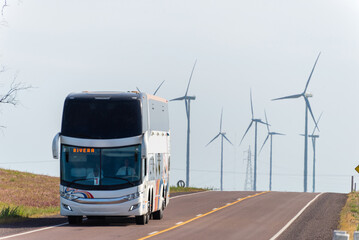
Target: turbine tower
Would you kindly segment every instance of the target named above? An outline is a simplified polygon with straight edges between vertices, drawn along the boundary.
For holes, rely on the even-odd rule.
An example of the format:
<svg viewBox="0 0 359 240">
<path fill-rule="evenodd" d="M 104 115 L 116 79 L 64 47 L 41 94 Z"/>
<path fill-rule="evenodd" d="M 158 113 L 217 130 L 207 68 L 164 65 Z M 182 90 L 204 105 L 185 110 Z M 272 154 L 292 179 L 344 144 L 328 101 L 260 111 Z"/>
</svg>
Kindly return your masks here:
<svg viewBox="0 0 359 240">
<path fill-rule="evenodd" d="M 304 148 L 304 192 L 307 192 L 307 180 L 308 150 L 308 109 L 316 126 L 319 132 L 319 129 L 317 126 L 314 115 L 313 114 L 308 98 L 313 96 L 310 94 L 306 92 L 313 73 L 321 53 L 319 53 L 311 72 L 303 92 L 302 93 L 288 96 L 274 99 L 271 100 L 273 101 L 278 100 L 289 99 L 293 99 L 303 97 L 303 98 L 305 102 L 305 129 L 304 133 L 305 137 Z"/>
<path fill-rule="evenodd" d="M 187 88 L 184 96 L 170 100 L 171 101 L 179 101 L 184 100 L 185 102 L 185 107 L 187 119 L 187 142 L 186 161 L 186 186 L 189 187 L 190 183 L 190 106 L 191 100 L 195 100 L 197 98 L 194 96 L 188 96 L 188 92 L 192 77 L 196 64 L 197 60 L 196 60 L 192 69 Z"/>
<path fill-rule="evenodd" d="M 272 132 L 270 131 L 267 116 L 265 111 L 265 116 L 267 127 L 268 134 L 260 150 L 260 152 L 261 152 L 263 148 L 269 137 L 270 137 L 270 172 L 269 187 L 269 191 L 273 190 L 272 189 L 272 141 L 273 135 L 286 135 L 281 133 L 276 132 Z"/>
<path fill-rule="evenodd" d="M 266 125 L 261 119 L 255 118 L 254 117 L 253 108 L 252 97 L 252 93 L 250 90 L 250 96 L 251 110 L 252 118 L 250 123 L 246 131 L 241 140 L 240 144 L 241 144 L 244 138 L 254 122 L 255 124 L 255 137 L 254 154 L 254 177 L 253 190 L 256 191 L 257 172 L 257 123 L 260 123 Z"/>
<path fill-rule="evenodd" d="M 227 140 L 231 145 L 233 145 L 229 139 L 225 136 L 226 134 L 226 132 L 222 132 L 222 121 L 223 113 L 223 109 L 222 107 L 220 122 L 220 128 L 219 132 L 206 146 L 206 147 L 211 143 L 218 137 L 221 136 L 221 171 L 220 184 L 220 188 L 222 192 L 223 190 L 223 139 Z"/>
<path fill-rule="evenodd" d="M 313 153 L 313 192 L 315 192 L 315 179 L 316 159 L 316 139 L 319 138 L 319 135 L 316 135 L 314 134 L 317 128 L 318 127 L 314 127 L 314 129 L 311 135 L 307 135 L 312 139 Z M 322 112 L 317 121 L 317 124 L 319 124 L 322 114 Z M 304 134 L 302 134 L 300 135 L 304 136 Z"/>
</svg>

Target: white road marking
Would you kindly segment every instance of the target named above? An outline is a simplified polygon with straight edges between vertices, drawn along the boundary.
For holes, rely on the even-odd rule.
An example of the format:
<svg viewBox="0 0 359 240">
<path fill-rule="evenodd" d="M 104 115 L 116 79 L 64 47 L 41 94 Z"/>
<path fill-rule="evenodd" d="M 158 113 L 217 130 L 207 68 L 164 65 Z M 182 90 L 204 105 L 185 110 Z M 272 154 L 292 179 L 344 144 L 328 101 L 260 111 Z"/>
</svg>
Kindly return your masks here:
<svg viewBox="0 0 359 240">
<path fill-rule="evenodd" d="M 69 223 L 62 223 L 64 224 L 60 224 L 47 227 L 34 230 L 21 233 L 7 236 L 1 237 L 0 236 L 0 240 L 6 239 L 10 238 L 24 235 L 29 234 L 36 232 L 42 231 L 50 229 L 61 226 L 67 225 Z M 176 198 L 188 196 L 196 194 L 204 193 L 205 192 L 210 192 L 208 191 L 201 191 L 203 192 L 198 192 L 189 194 L 185 194 L 169 198 L 171 199 L 175 199 Z M 152 234 L 157 233 L 157 231 L 155 232 L 149 234 L 149 235 Z"/>
<path fill-rule="evenodd" d="M 203 214 L 200 214 L 196 215 L 196 217 L 198 217 L 202 215 Z"/>
<path fill-rule="evenodd" d="M 225 205 L 230 205 L 232 203 L 228 203 Z"/>
<path fill-rule="evenodd" d="M 150 233 L 147 235 L 151 235 L 157 233 L 159 231 L 155 231 Z"/>
<path fill-rule="evenodd" d="M 177 222 L 176 225 L 178 225 L 184 222 Z"/>
<path fill-rule="evenodd" d="M 321 193 L 319 194 L 309 202 L 308 203 L 308 204 L 301 209 L 297 214 L 297 215 L 292 218 L 284 227 L 271 238 L 270 239 L 270 240 L 274 240 L 282 234 L 296 219 L 303 213 L 306 208 L 310 206 L 310 204 L 312 204 L 317 198 L 323 194 L 324 193 Z"/>
<path fill-rule="evenodd" d="M 0 237 L 0 240 L 20 236 L 32 233 L 41 231 L 46 230 L 57 227 L 66 225 L 69 223 L 62 223 L 64 224 L 60 224 L 48 227 L 38 229 L 30 231 L 17 234 L 7 236 L 3 237 Z"/>
<path fill-rule="evenodd" d="M 212 192 L 210 190 L 208 191 L 204 191 L 193 193 L 180 195 L 172 197 L 169 198 L 172 199 L 183 197 L 188 196 L 189 196 L 193 195 L 198 194 L 209 192 Z"/>
<path fill-rule="evenodd" d="M 238 201 L 242 199 L 240 198 L 237 199 Z"/>
<path fill-rule="evenodd" d="M 211 210 L 216 210 L 218 208 L 214 208 Z"/>
</svg>

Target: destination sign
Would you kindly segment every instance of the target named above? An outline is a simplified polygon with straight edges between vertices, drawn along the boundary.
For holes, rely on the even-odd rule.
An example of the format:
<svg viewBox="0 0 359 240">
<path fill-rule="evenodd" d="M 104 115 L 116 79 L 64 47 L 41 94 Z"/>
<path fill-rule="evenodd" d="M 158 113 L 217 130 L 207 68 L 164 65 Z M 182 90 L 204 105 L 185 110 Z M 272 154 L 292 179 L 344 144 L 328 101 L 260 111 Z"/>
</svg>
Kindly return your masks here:
<svg viewBox="0 0 359 240">
<path fill-rule="evenodd" d="M 73 148 L 73 152 L 76 153 L 93 153 L 95 152 L 94 148 Z"/>
</svg>

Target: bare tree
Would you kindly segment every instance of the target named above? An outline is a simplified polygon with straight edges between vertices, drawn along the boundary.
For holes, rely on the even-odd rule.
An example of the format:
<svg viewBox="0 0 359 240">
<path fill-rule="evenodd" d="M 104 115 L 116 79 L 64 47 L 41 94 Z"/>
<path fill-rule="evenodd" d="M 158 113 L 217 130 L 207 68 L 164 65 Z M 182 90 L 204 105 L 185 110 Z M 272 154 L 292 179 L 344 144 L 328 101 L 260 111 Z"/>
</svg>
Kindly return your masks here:
<svg viewBox="0 0 359 240">
<path fill-rule="evenodd" d="M 32 86 L 30 85 L 28 85 L 22 82 L 18 82 L 17 79 L 17 74 L 15 74 L 11 83 L 7 91 L 5 91 L 2 95 L 0 92 L 0 104 L 7 104 L 15 106 L 19 103 L 18 97 L 18 93 L 21 91 L 26 90 L 32 88 Z M 0 70 L 0 74 L 5 72 L 5 67 L 1 67 Z M 0 125 L 0 128 L 5 128 L 4 126 Z"/>
<path fill-rule="evenodd" d="M 7 91 L 6 91 L 2 94 L 0 90 L 0 104 L 9 104 L 14 106 L 18 104 L 19 102 L 17 95 L 18 95 L 18 92 L 32 88 L 33 87 L 22 82 L 18 82 L 17 79 L 17 73 L 15 73 L 12 81 Z M 8 4 L 7 0 L 0 0 L 1 11 L 1 15 L 4 16 L 4 10 L 8 5 Z M 4 66 L 0 66 L 0 74 L 3 74 L 6 70 Z M 4 20 L 0 22 L 0 26 L 7 24 Z M 4 128 L 4 126 L 0 126 L 0 128 Z"/>
<path fill-rule="evenodd" d="M 17 78 L 17 74 L 16 74 L 8 90 L 8 91 L 3 94 L 0 94 L 0 103 L 3 104 L 17 105 L 19 102 L 18 98 L 17 97 L 18 92 L 24 90 L 31 88 L 33 87 L 31 86 L 21 82 L 17 82 L 16 80 Z"/>
<path fill-rule="evenodd" d="M 1 10 L 1 15 L 3 16 L 4 15 L 4 11 L 5 7 L 7 7 L 8 6 L 7 1 L 8 0 L 2 0 L 3 4 Z"/>
</svg>

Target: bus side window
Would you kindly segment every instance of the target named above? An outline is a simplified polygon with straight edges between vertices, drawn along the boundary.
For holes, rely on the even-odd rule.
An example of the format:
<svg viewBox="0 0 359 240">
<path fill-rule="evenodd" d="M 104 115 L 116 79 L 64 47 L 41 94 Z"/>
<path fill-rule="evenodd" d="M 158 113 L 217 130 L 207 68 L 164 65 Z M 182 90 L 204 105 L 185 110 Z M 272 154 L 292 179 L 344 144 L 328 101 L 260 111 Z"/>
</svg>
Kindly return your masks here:
<svg viewBox="0 0 359 240">
<path fill-rule="evenodd" d="M 146 176 L 147 174 L 147 158 L 143 158 L 143 167 L 144 165 L 143 169 L 144 173 L 143 171 L 143 176 Z"/>
<path fill-rule="evenodd" d="M 170 171 L 170 155 L 168 158 L 168 171 Z"/>
<path fill-rule="evenodd" d="M 154 175 L 155 174 L 154 171 L 155 170 L 154 163 L 154 158 L 152 155 L 150 158 L 149 172 L 149 176 L 150 180 L 153 180 L 155 178 Z"/>
</svg>

